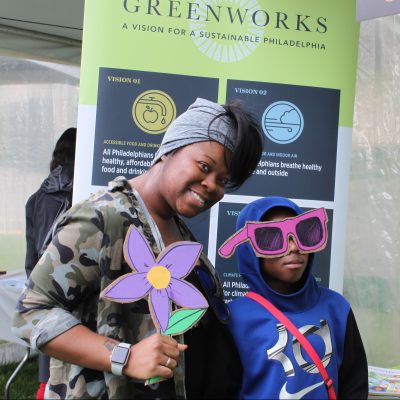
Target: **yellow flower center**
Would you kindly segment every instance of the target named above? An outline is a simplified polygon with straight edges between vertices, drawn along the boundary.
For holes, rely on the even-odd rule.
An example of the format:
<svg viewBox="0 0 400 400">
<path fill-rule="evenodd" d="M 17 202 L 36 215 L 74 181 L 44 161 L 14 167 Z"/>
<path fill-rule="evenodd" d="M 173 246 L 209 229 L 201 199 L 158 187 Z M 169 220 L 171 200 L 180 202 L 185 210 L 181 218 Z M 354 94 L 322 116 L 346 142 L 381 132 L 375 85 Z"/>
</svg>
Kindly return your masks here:
<svg viewBox="0 0 400 400">
<path fill-rule="evenodd" d="M 163 289 L 167 287 L 169 283 L 171 278 L 171 274 L 169 270 L 163 266 L 153 266 L 147 274 L 147 278 L 150 283 L 154 288 L 159 289 Z"/>
</svg>

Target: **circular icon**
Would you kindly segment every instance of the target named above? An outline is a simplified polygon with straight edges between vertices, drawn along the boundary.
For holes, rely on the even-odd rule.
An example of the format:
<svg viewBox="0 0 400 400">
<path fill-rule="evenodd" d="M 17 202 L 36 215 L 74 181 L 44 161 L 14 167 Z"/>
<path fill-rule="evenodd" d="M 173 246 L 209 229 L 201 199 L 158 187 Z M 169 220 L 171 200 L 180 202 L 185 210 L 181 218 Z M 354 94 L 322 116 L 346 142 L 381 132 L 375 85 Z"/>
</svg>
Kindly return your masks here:
<svg viewBox="0 0 400 400">
<path fill-rule="evenodd" d="M 262 118 L 262 127 L 265 134 L 272 141 L 279 144 L 288 144 L 298 139 L 303 131 L 304 125 L 304 121 L 303 116 L 298 107 L 291 103 L 286 101 L 279 101 L 270 105 L 264 112 Z"/>
<path fill-rule="evenodd" d="M 192 39 L 201 52 L 211 59 L 218 62 L 229 63 L 237 62 L 247 57 L 255 51 L 259 45 L 264 35 L 264 27 L 266 23 L 266 17 L 265 13 L 260 12 L 260 7 L 256 0 L 223 0 L 218 2 L 218 7 L 212 7 L 209 0 L 199 0 L 196 2 L 197 12 L 202 18 L 190 21 L 189 26 L 193 34 L 191 34 Z M 213 20 L 211 8 L 215 10 L 229 10 L 230 19 L 229 32 L 222 32 L 218 23 Z M 238 8 L 233 7 L 235 4 Z"/>
<path fill-rule="evenodd" d="M 134 102 L 132 109 L 133 120 L 140 129 L 147 133 L 154 134 L 159 134 L 165 132 L 168 127 L 176 117 L 176 107 L 174 102 L 170 96 L 164 92 L 157 90 L 149 90 L 139 95 Z"/>
</svg>

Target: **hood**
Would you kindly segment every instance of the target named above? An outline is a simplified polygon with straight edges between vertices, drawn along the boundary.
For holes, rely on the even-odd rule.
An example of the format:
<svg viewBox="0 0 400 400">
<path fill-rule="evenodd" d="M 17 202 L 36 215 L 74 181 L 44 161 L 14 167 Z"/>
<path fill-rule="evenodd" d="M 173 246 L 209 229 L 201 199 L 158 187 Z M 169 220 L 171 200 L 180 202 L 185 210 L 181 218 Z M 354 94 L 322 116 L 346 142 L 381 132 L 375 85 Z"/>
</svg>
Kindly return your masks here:
<svg viewBox="0 0 400 400">
<path fill-rule="evenodd" d="M 283 311 L 293 311 L 300 310 L 304 311 L 304 307 L 309 307 L 313 302 L 313 298 L 318 296 L 319 290 L 318 286 L 312 274 L 312 265 L 315 254 L 310 254 L 307 268 L 305 272 L 307 276 L 303 287 L 297 292 L 287 295 L 282 294 L 275 291 L 267 284 L 263 278 L 260 268 L 259 260 L 253 250 L 249 242 L 247 241 L 238 246 L 236 250 L 238 261 L 238 269 L 243 279 L 249 286 L 251 290 L 267 298 L 271 301 Z M 245 225 L 246 221 L 260 221 L 265 213 L 271 209 L 279 206 L 286 207 L 295 212 L 296 216 L 305 212 L 292 201 L 286 198 L 280 197 L 267 197 L 254 201 L 243 208 L 239 215 L 236 226 L 237 232 Z"/>
<path fill-rule="evenodd" d="M 73 186 L 73 165 L 60 165 L 56 167 L 44 181 L 41 186 L 41 190 L 47 193 L 66 192 L 72 192 Z"/>
</svg>

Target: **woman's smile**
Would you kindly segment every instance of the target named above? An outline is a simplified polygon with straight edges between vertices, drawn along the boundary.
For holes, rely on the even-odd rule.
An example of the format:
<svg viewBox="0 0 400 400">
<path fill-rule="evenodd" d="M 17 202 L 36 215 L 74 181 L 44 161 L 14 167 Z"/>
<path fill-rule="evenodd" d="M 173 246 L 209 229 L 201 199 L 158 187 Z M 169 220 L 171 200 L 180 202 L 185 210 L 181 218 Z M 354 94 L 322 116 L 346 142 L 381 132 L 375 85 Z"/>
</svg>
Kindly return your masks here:
<svg viewBox="0 0 400 400">
<path fill-rule="evenodd" d="M 203 207 L 207 204 L 207 200 L 200 195 L 196 192 L 192 190 L 190 190 L 191 193 L 195 199 L 199 202 L 201 207 Z"/>
</svg>

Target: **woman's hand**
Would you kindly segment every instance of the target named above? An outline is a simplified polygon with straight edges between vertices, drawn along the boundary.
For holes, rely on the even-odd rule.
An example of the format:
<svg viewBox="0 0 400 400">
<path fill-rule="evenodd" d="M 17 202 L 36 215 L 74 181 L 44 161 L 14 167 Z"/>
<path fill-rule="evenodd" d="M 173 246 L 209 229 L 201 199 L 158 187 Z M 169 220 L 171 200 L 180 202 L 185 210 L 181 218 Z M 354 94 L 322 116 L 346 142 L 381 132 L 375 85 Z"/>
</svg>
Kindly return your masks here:
<svg viewBox="0 0 400 400">
<path fill-rule="evenodd" d="M 187 349 L 187 345 L 181 344 L 171 337 L 159 334 L 153 334 L 132 346 L 127 364 L 123 370 L 124 375 L 138 379 L 148 379 L 155 376 L 160 376 L 164 378 L 171 378 L 173 375 L 173 371 L 177 366 L 180 353 Z"/>
<path fill-rule="evenodd" d="M 103 336 L 93 332 L 83 325 L 77 325 L 48 342 L 41 350 L 50 356 L 73 364 L 92 369 L 104 371 L 111 371 L 111 366 L 110 357 L 114 346 L 118 344 L 118 341 Z M 153 334 L 132 346 L 127 364 L 123 369 L 123 373 L 131 378 L 142 379 L 148 379 L 154 376 L 160 376 L 164 378 L 171 378 L 173 375 L 173 370 L 177 367 L 179 355 L 187 348 L 187 345 L 181 344 L 171 337 L 159 334 Z"/>
</svg>

